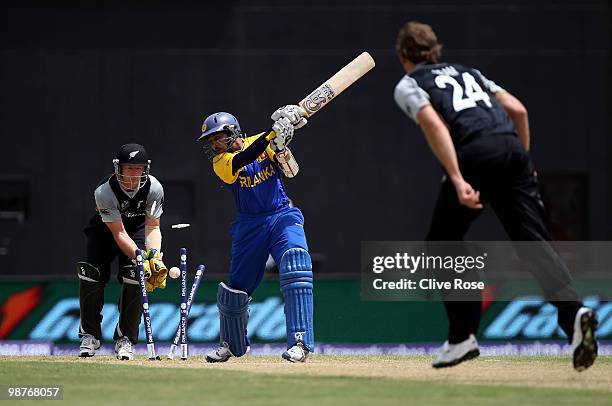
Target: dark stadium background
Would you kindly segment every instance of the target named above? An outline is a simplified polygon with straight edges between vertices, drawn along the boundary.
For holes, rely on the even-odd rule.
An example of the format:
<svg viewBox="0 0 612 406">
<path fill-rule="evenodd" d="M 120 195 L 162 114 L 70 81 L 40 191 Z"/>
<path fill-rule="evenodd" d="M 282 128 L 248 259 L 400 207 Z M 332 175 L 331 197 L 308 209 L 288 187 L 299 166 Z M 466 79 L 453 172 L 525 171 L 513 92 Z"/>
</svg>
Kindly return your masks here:
<svg viewBox="0 0 612 406">
<path fill-rule="evenodd" d="M 121 144 L 133 141 L 145 144 L 152 159 L 152 173 L 165 185 L 164 247 L 169 263 L 176 264 L 180 245 L 189 247 L 194 262 L 205 262 L 212 273 L 225 274 L 229 263 L 229 227 L 236 211 L 230 192 L 222 190 L 196 140 L 203 117 L 218 110 L 234 112 L 246 132 L 254 133 L 270 127 L 269 116 L 276 107 L 296 102 L 364 49 L 375 57 L 376 68 L 314 118 L 306 128 L 298 132 L 292 146 L 302 168 L 298 177 L 286 182 L 292 199 L 304 211 L 310 247 L 316 260 L 316 272 L 358 274 L 360 241 L 424 239 L 441 173 L 418 128 L 394 105 L 393 88 L 403 73 L 392 49 L 400 24 L 413 18 L 432 25 L 444 46 L 444 59 L 472 65 L 521 99 L 529 109 L 534 160 L 540 172 L 557 239 L 604 240 L 612 239 L 612 171 L 610 22 L 612 13 L 609 2 L 435 2 L 365 1 L 337 2 L 225 1 L 211 6 L 193 2 L 99 3 L 91 6 L 74 2 L 3 2 L 0 14 L 0 274 L 7 279 L 32 275 L 72 278 L 75 262 L 83 259 L 85 239 L 81 231 L 94 209 L 93 191 L 98 181 L 112 170 L 111 160 Z M 471 239 L 506 239 L 502 229 L 488 211 L 469 234 Z M 167 226 L 178 221 L 192 223 L 191 229 L 174 231 Z"/>
</svg>

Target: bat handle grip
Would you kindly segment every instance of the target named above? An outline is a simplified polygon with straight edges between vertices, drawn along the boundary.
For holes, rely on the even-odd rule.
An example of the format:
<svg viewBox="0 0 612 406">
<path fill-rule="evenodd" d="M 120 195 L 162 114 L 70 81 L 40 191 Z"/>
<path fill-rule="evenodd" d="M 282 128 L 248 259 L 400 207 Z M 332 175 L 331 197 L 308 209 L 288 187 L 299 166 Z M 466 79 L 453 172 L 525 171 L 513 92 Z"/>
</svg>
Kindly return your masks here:
<svg viewBox="0 0 612 406">
<path fill-rule="evenodd" d="M 264 133 L 267 134 L 265 137 L 267 141 L 270 141 L 276 137 L 276 135 L 275 131 L 271 128 Z"/>
</svg>

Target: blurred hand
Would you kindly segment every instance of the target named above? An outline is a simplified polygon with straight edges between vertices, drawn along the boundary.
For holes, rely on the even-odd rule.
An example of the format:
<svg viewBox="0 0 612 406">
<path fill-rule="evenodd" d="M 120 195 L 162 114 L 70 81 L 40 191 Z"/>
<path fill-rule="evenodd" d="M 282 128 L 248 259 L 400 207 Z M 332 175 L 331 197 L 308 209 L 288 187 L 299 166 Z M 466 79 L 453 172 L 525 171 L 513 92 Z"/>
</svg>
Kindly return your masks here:
<svg viewBox="0 0 612 406">
<path fill-rule="evenodd" d="M 480 192 L 475 190 L 469 183 L 462 179 L 454 184 L 458 199 L 461 204 L 471 209 L 483 209 L 483 205 L 480 201 Z"/>
</svg>

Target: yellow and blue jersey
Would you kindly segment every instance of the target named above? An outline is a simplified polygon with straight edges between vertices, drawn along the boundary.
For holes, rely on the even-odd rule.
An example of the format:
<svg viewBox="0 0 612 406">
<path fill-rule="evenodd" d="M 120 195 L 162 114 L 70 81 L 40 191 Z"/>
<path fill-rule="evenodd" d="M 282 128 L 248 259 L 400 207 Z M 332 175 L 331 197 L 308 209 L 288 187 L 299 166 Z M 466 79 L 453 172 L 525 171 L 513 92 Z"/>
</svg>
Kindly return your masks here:
<svg viewBox="0 0 612 406">
<path fill-rule="evenodd" d="M 273 212 L 289 205 L 289 199 L 284 188 L 277 165 L 274 161 L 274 151 L 268 146 L 264 152 L 253 162 L 241 168 L 233 175 L 232 170 L 232 160 L 239 152 L 227 152 L 217 155 L 213 160 L 213 169 L 216 174 L 233 193 L 239 214 L 261 214 Z M 244 149 L 253 143 L 262 133 L 244 139 Z"/>
</svg>

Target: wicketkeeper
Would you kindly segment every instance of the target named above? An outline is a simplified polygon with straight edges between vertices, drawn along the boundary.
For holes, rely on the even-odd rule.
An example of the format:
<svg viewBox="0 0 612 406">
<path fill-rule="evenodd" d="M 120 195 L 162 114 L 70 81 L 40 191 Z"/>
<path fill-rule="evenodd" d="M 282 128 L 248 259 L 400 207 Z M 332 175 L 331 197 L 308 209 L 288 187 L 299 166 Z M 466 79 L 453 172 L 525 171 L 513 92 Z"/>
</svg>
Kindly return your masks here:
<svg viewBox="0 0 612 406">
<path fill-rule="evenodd" d="M 110 265 L 117 256 L 119 267 L 118 280 L 122 284 L 119 302 L 119 320 L 114 333 L 116 357 L 125 360 L 133 359 L 132 345 L 138 341 L 138 329 L 142 311 L 138 272 L 135 265 L 135 249 L 146 249 L 144 265 L 147 278 L 146 287 L 149 292 L 159 287 L 166 288 L 167 269 L 162 260 L 160 220 L 163 210 L 163 189 L 159 181 L 149 173 L 150 161 L 145 148 L 138 144 L 127 144 L 122 146 L 113 162 L 115 171 L 101 182 L 94 192 L 96 212 L 84 230 L 87 237 L 86 261 L 76 263 L 80 286 L 80 357 L 92 357 L 100 346 L 101 336 L 102 309 L 104 302 L 104 288 L 110 277 Z"/>
<path fill-rule="evenodd" d="M 225 362 L 232 356 L 240 357 L 248 351 L 247 327 L 250 298 L 262 279 L 269 254 L 274 258 L 279 270 L 280 283 L 285 302 L 287 349 L 281 356 L 290 362 L 303 362 L 314 349 L 313 316 L 313 280 L 312 265 L 305 236 L 303 215 L 299 209 L 291 206 L 281 176 L 294 177 L 298 172 L 298 164 L 287 146 L 293 137 L 294 129 L 306 125 L 305 113 L 300 107 L 291 105 L 277 110 L 272 114 L 273 130 L 248 137 L 243 133 L 236 117 L 226 112 L 215 113 L 205 119 L 199 140 L 203 141 L 206 154 L 212 162 L 214 171 L 232 193 L 238 210 L 238 218 L 232 225 L 231 269 L 227 283 L 219 284 L 217 298 L 220 320 L 220 347 L 206 356 L 207 362 Z"/>
</svg>

